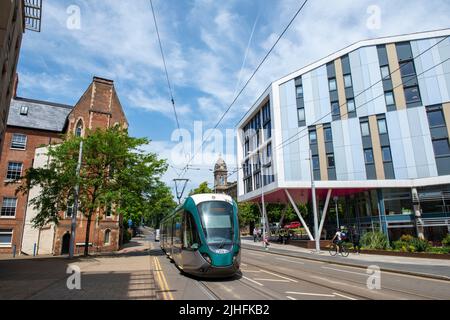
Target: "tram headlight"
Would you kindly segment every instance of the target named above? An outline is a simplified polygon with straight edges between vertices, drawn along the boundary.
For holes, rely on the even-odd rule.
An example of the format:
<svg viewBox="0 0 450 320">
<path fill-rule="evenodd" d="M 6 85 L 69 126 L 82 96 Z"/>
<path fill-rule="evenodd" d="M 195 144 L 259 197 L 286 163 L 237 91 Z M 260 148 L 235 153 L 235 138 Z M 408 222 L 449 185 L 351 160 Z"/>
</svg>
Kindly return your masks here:
<svg viewBox="0 0 450 320">
<path fill-rule="evenodd" d="M 212 264 L 212 260 L 208 254 L 207 253 L 203 253 L 202 255 L 205 260 L 210 264 Z"/>
</svg>

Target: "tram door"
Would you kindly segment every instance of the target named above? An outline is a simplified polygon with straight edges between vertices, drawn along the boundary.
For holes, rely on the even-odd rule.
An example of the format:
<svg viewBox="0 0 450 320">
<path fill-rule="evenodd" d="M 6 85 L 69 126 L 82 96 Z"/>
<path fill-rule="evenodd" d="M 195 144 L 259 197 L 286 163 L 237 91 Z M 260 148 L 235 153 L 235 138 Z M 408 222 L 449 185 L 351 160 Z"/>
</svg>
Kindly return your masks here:
<svg viewBox="0 0 450 320">
<path fill-rule="evenodd" d="M 199 237 L 196 226 L 193 216 L 189 211 L 185 211 L 183 219 L 183 246 L 182 257 L 183 263 L 185 268 L 196 268 L 201 267 L 197 264 L 199 264 L 198 254 L 197 251 L 200 246 L 200 242 Z"/>
<path fill-rule="evenodd" d="M 177 263 L 178 265 L 182 265 L 181 253 L 182 251 L 182 228 L 183 210 L 182 210 L 178 212 L 174 218 L 173 229 L 174 227 L 173 234 L 173 239 L 172 254 L 173 258 Z"/>
</svg>

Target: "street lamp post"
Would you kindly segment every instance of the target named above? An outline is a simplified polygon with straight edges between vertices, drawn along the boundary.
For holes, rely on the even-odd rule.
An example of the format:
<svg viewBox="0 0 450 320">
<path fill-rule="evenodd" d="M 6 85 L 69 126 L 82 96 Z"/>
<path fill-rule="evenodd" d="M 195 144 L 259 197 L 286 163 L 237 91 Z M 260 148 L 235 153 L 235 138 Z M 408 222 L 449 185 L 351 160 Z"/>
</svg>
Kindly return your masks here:
<svg viewBox="0 0 450 320">
<path fill-rule="evenodd" d="M 340 199 L 336 196 L 337 197 L 333 197 L 335 198 L 333 199 L 335 203 L 335 208 L 337 223 L 337 228 L 340 229 L 339 219 L 338 206 L 338 199 Z"/>
</svg>

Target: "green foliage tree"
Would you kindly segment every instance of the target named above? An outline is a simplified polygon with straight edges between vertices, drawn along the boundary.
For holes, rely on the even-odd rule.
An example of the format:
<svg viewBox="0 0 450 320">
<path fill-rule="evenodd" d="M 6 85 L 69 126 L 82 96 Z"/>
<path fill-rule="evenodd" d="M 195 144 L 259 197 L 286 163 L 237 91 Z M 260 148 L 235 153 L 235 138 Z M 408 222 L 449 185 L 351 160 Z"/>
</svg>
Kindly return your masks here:
<svg viewBox="0 0 450 320">
<path fill-rule="evenodd" d="M 239 219 L 240 227 L 242 227 L 253 224 L 259 220 L 260 216 L 258 207 L 255 204 L 247 202 L 241 202 L 243 203 L 238 203 Z"/>
<path fill-rule="evenodd" d="M 208 187 L 208 182 L 205 181 L 200 184 L 198 188 L 191 190 L 191 192 L 189 194 L 190 196 L 198 194 L 204 194 L 213 193 L 213 190 Z"/>
<path fill-rule="evenodd" d="M 158 194 L 155 190 L 161 190 L 160 176 L 168 169 L 165 160 L 159 160 L 156 154 L 144 152 L 141 147 L 148 144 L 149 140 L 145 138 L 134 138 L 129 136 L 127 131 L 115 127 L 110 129 L 87 132 L 87 136 L 83 138 L 70 135 L 66 136 L 61 144 L 49 147 L 48 154 L 50 160 L 46 166 L 41 168 L 32 168 L 27 170 L 17 191 L 25 194 L 32 188 L 37 186 L 41 188 L 40 194 L 29 201 L 38 213 L 32 221 L 35 227 L 41 227 L 49 223 L 58 224 L 64 212 L 73 201 L 74 187 L 79 184 L 79 205 L 78 209 L 87 219 L 84 254 L 88 256 L 89 237 L 92 218 L 99 207 L 101 212 L 110 205 L 116 213 L 122 215 L 125 220 L 131 219 L 138 223 L 148 210 L 150 201 L 155 202 Z M 79 145 L 83 140 L 83 147 L 81 171 L 79 177 L 75 175 L 79 153 Z"/>
</svg>

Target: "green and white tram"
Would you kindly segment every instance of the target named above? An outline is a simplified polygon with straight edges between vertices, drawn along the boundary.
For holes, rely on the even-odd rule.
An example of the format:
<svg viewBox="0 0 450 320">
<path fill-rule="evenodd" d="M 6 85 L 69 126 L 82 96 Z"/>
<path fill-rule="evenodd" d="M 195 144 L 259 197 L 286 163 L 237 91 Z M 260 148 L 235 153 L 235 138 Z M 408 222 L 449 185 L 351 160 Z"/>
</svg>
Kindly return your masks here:
<svg viewBox="0 0 450 320">
<path fill-rule="evenodd" d="M 183 204 L 176 209 L 173 213 L 162 221 L 160 228 L 161 247 L 169 257 L 184 273 L 205 277 L 225 277 L 232 276 L 238 272 L 240 264 L 240 239 L 237 204 L 230 196 L 219 194 L 202 194 L 188 197 Z"/>
</svg>

